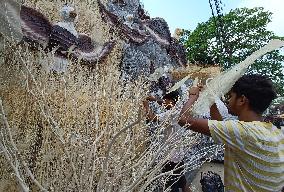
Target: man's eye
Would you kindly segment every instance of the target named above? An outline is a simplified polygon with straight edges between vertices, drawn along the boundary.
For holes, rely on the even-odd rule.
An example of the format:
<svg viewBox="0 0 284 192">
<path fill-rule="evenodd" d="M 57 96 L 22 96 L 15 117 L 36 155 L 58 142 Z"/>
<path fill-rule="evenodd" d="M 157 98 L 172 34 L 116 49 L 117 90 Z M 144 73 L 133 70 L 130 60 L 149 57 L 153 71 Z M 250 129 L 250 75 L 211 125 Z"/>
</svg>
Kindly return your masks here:
<svg viewBox="0 0 284 192">
<path fill-rule="evenodd" d="M 226 94 L 225 97 L 225 99 L 230 99 L 231 95 L 230 97 L 230 94 Z"/>
<path fill-rule="evenodd" d="M 231 95 L 229 93 L 224 95 L 225 101 L 228 101 L 231 97 Z"/>
</svg>

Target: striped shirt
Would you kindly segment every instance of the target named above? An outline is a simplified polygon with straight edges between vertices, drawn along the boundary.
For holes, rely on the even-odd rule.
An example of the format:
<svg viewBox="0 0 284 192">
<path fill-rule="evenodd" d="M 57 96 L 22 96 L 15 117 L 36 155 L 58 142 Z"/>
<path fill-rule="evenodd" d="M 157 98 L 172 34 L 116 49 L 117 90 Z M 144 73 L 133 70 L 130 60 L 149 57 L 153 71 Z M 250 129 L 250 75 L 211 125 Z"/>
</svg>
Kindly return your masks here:
<svg viewBox="0 0 284 192">
<path fill-rule="evenodd" d="M 259 121 L 249 122 L 245 122 L 236 120 L 222 121 L 217 121 L 209 120 L 208 123 L 211 135 L 215 142 L 221 143 L 225 144 L 225 166 L 224 164 L 225 191 L 236 192 L 280 192 L 284 184 L 284 134 L 271 123 L 257 122 Z"/>
</svg>

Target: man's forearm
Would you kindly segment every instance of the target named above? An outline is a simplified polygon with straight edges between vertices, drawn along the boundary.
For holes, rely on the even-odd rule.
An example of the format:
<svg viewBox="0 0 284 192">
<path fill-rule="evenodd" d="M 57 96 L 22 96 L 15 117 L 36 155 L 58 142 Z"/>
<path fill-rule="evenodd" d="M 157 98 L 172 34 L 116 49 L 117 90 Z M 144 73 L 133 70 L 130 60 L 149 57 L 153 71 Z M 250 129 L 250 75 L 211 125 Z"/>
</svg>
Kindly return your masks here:
<svg viewBox="0 0 284 192">
<path fill-rule="evenodd" d="M 184 126 L 186 124 L 190 124 L 191 114 L 191 108 L 192 106 L 198 98 L 198 95 L 192 95 L 194 94 L 190 95 L 189 99 L 188 100 L 183 107 L 181 111 L 180 116 L 179 124 L 182 126 Z"/>
<path fill-rule="evenodd" d="M 199 91 L 197 87 L 196 88 L 192 88 L 189 94 L 189 98 L 182 109 L 180 115 L 179 123 L 180 125 L 197 132 L 210 136 L 210 131 L 208 125 L 208 120 L 206 119 L 197 119 L 193 117 L 192 118 L 191 109 L 192 107 L 194 103 L 195 103 L 199 96 Z"/>
<path fill-rule="evenodd" d="M 179 121 L 179 124 L 184 127 L 193 131 L 198 132 L 204 134 L 208 136 L 211 136 L 208 124 L 208 120 L 206 119 L 194 118 L 190 116 L 188 116 L 182 120 Z"/>
<path fill-rule="evenodd" d="M 210 116 L 212 120 L 215 120 L 222 121 L 223 119 L 222 115 L 221 115 L 217 106 L 215 102 L 210 108 Z"/>
</svg>

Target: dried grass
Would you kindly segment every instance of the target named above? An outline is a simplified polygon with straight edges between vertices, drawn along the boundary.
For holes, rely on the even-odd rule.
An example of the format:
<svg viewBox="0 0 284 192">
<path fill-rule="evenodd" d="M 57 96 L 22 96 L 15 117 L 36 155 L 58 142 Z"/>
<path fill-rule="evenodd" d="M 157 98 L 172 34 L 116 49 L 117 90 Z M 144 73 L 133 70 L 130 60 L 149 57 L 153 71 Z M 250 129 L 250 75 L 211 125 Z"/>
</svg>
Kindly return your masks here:
<svg viewBox="0 0 284 192">
<path fill-rule="evenodd" d="M 221 69 L 219 66 L 215 65 L 207 67 L 200 66 L 191 64 L 190 64 L 185 67 L 178 68 L 171 71 L 171 75 L 173 76 L 173 79 L 177 81 L 182 79 L 187 76 L 190 75 L 191 78 L 194 79 L 198 77 L 201 80 L 205 82 L 208 78 L 212 78 L 216 76 L 221 73 Z"/>
<path fill-rule="evenodd" d="M 0 117 L 1 126 L 0 143 L 0 190 L 7 191 L 136 191 L 154 190 L 153 182 L 170 173 L 160 174 L 163 164 L 168 160 L 168 155 L 156 165 L 156 159 L 160 152 L 167 144 L 156 146 L 150 143 L 147 133 L 147 128 L 140 104 L 149 89 L 142 79 L 129 83 L 121 82 L 118 66 L 121 55 L 121 44 L 119 43 L 106 61 L 92 70 L 70 61 L 70 66 L 66 74 L 58 74 L 44 70 L 54 63 L 54 55 L 31 51 L 23 46 L 18 46 L 6 41 L 0 56 Z M 108 34 L 108 26 L 101 22 L 94 2 L 85 0 L 76 2 L 80 17 L 83 22 L 78 24 L 79 31 L 90 34 L 100 42 L 107 41 L 111 36 L 119 40 L 114 34 Z M 59 0 L 54 3 L 46 0 L 34 1 L 24 1 L 31 6 L 40 8 L 53 21 L 58 19 L 57 10 L 62 4 Z M 184 143 L 188 145 L 195 143 L 195 137 L 188 137 L 187 140 L 179 141 L 168 149 L 169 155 L 174 148 Z M 165 125 L 161 125 L 160 129 L 164 129 Z M 168 140 L 174 140 L 174 136 Z"/>
<path fill-rule="evenodd" d="M 1 92 L 0 97 L 3 101 L 4 109 L 0 112 L 4 124 L 1 128 L 1 148 L 10 158 L 1 158 L 1 172 L 3 176 L 1 182 L 7 181 L 5 190 L 12 191 L 18 183 L 22 190 L 27 189 L 37 192 L 40 188 L 52 191 L 143 191 L 156 180 L 163 176 L 160 172 L 163 165 L 169 157 L 165 157 L 156 165 L 156 160 L 161 150 L 165 148 L 166 144 L 157 146 L 150 143 L 147 133 L 148 128 L 141 114 L 140 104 L 147 91 L 148 87 L 139 80 L 130 84 L 126 84 L 120 80 L 120 74 L 116 66 L 102 66 L 91 72 L 79 65 L 70 67 L 68 73 L 63 75 L 48 73 L 40 67 L 39 63 L 51 64 L 54 60 L 43 53 L 34 53 L 17 47 L 12 55 L 7 54 L 10 58 L 14 53 L 14 58 L 1 65 L 2 70 L 1 83 Z M 194 137 L 189 138 L 185 141 L 179 141 L 176 146 L 170 146 L 168 153 L 170 154 L 173 149 L 184 143 L 191 144 L 195 143 Z M 166 125 L 161 125 L 162 130 Z M 14 180 L 14 186 L 10 183 Z M 163 175 L 170 175 L 170 172 Z"/>
</svg>

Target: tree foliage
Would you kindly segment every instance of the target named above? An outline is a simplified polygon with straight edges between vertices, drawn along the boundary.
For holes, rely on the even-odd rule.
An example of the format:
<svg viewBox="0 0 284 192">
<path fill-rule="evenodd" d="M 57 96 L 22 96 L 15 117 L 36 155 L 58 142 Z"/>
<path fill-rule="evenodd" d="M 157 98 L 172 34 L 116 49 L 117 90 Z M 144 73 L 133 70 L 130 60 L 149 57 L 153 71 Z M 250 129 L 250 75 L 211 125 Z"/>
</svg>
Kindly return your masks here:
<svg viewBox="0 0 284 192">
<path fill-rule="evenodd" d="M 278 37 L 271 31 L 267 30 L 267 26 L 271 21 L 272 13 L 264 10 L 261 6 L 253 9 L 245 8 L 238 8 L 233 10 L 221 17 L 211 17 L 207 22 L 199 23 L 195 30 L 193 31 L 184 30 L 181 41 L 185 46 L 187 50 L 187 58 L 190 63 L 201 64 L 220 64 L 225 70 L 236 64 L 242 61 L 256 50 L 268 43 L 269 40 L 277 38 L 280 39 L 284 39 L 283 37 Z M 255 62 L 247 73 L 257 73 L 267 75 L 273 80 L 280 95 L 284 95 L 284 57 L 283 50 L 277 50 L 267 54 Z"/>
</svg>

